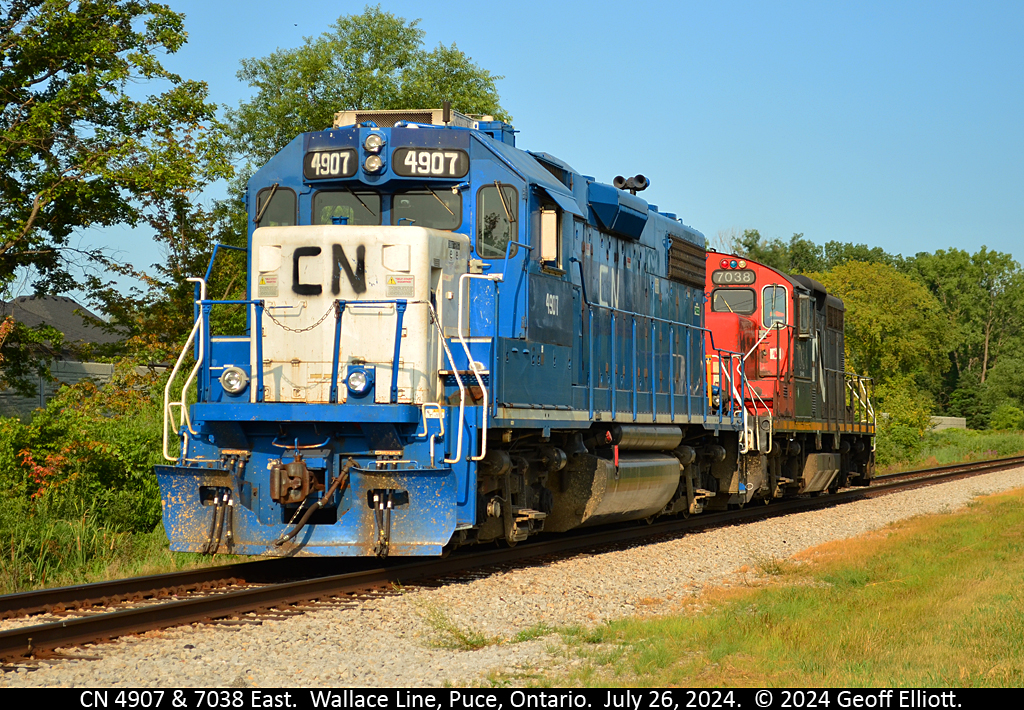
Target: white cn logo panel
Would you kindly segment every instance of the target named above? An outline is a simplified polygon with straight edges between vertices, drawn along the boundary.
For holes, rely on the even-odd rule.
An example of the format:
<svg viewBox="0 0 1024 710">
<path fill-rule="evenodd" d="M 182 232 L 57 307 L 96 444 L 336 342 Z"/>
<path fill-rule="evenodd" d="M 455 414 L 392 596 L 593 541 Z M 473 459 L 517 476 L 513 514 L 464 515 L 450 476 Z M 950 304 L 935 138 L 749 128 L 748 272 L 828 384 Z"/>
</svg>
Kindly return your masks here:
<svg viewBox="0 0 1024 710">
<path fill-rule="evenodd" d="M 436 357 L 427 304 L 433 278 L 439 281 L 439 274 L 432 273 L 431 245 L 439 241 L 430 231 L 412 227 L 354 227 L 330 226 L 259 228 L 253 238 L 252 296 L 265 300 L 263 356 L 266 401 L 303 402 L 328 402 L 335 331 L 334 303 L 344 299 L 338 380 L 340 403 L 347 400 L 345 380 L 349 364 L 372 365 L 376 371 L 376 402 L 390 403 L 396 335 L 401 338 L 397 401 L 422 403 L 433 398 L 437 367 L 430 364 Z M 400 333 L 397 327 L 397 299 L 407 300 Z"/>
</svg>

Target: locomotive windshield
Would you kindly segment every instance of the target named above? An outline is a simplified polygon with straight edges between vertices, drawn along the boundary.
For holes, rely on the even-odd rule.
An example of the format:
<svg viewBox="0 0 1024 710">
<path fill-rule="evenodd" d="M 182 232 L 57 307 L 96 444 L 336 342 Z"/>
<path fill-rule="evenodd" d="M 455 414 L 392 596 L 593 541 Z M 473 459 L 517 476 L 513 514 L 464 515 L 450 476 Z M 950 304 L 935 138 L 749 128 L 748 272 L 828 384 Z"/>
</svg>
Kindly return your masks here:
<svg viewBox="0 0 1024 710">
<path fill-rule="evenodd" d="M 462 224 L 462 198 L 460 193 L 453 193 L 448 189 L 441 188 L 435 189 L 427 188 L 420 190 L 413 190 L 397 193 L 393 197 L 391 220 L 392 225 L 407 225 L 444 230 L 454 230 Z"/>
<path fill-rule="evenodd" d="M 295 192 L 287 188 L 281 188 L 276 185 L 262 190 L 257 195 L 256 211 L 258 226 L 293 226 L 297 224 L 297 204 Z"/>
<path fill-rule="evenodd" d="M 713 312 L 735 313 L 745 315 L 753 314 L 756 310 L 755 301 L 755 292 L 751 289 L 726 288 L 728 289 L 715 289 L 712 295 L 712 308 Z"/>
<path fill-rule="evenodd" d="M 347 220 L 346 225 L 381 225 L 381 197 L 376 193 L 347 191 L 320 191 L 314 195 L 312 205 L 312 224 L 332 224 L 334 219 L 343 218 Z"/>
</svg>

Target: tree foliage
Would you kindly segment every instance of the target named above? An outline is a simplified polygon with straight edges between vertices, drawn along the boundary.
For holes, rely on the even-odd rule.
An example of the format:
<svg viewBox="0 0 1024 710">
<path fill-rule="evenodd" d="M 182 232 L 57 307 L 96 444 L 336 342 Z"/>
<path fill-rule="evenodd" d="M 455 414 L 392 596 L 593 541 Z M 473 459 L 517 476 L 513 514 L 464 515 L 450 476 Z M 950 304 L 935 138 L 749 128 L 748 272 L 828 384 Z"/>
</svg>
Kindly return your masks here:
<svg viewBox="0 0 1024 710">
<path fill-rule="evenodd" d="M 59 293 L 82 287 L 82 272 L 91 273 L 90 286 L 101 286 L 113 271 L 131 271 L 131 267 L 115 263 L 102 247 L 80 246 L 76 237 L 88 228 L 121 225 L 148 227 L 174 251 L 191 200 L 211 181 L 231 176 L 231 167 L 205 83 L 185 80 L 161 66 L 159 55 L 177 51 L 186 40 L 182 16 L 162 4 L 143 0 L 16 0 L 0 3 L 0 287 L 8 292 L 21 273 L 35 274 L 36 293 Z M 47 343 L 47 333 L 31 333 L 20 326 L 4 341 L 5 376 L 25 371 L 26 355 Z M 141 97 L 143 84 L 156 84 L 161 90 Z"/>
<path fill-rule="evenodd" d="M 209 130 L 216 106 L 206 101 L 207 90 L 203 82 L 186 81 L 162 68 L 157 54 L 176 51 L 185 41 L 182 16 L 157 3 L 140 0 L 84 0 L 75 3 L 52 0 L 20 0 L 0 5 L 0 199 L 0 284 L 9 285 L 21 268 L 32 267 L 38 275 L 37 292 L 58 292 L 76 287 L 67 263 L 72 234 L 85 228 L 121 224 L 138 226 L 227 172 L 225 157 L 217 151 L 216 132 Z M 139 83 L 156 80 L 169 87 L 161 93 L 135 99 L 129 90 Z"/>
<path fill-rule="evenodd" d="M 453 43 L 450 47 L 440 44 L 429 53 L 422 48 L 424 33 L 418 26 L 419 20 L 409 21 L 381 9 L 379 5 L 365 8 L 362 14 L 341 16 L 324 35 L 306 39 L 299 48 L 278 50 L 266 57 L 243 60 L 238 77 L 256 90 L 255 96 L 227 113 L 236 149 L 253 166 L 266 162 L 299 133 L 331 127 L 335 112 L 346 110 L 370 110 L 439 107 L 447 99 L 462 113 L 490 114 L 503 119 L 510 118 L 499 103 L 496 81 L 502 78 L 477 65 Z"/>
<path fill-rule="evenodd" d="M 927 377 L 945 370 L 948 365 L 945 323 L 940 304 L 924 286 L 888 265 L 859 262 L 849 262 L 822 273 L 813 274 L 829 291 L 843 300 L 846 310 L 845 323 L 848 366 L 880 383 L 898 378 Z"/>
<path fill-rule="evenodd" d="M 803 233 L 795 233 L 788 242 L 778 238 L 764 239 L 757 229 L 747 229 L 738 239 L 734 247 L 740 255 L 787 273 L 805 274 L 826 271 L 852 261 L 884 264 L 898 268 L 902 265 L 903 258 L 889 254 L 879 247 L 833 241 L 820 245 L 804 237 Z"/>
<path fill-rule="evenodd" d="M 952 357 L 959 377 L 969 370 L 979 372 L 979 384 L 984 384 L 995 358 L 1024 331 L 1024 273 L 1011 255 L 983 248 L 973 255 L 959 249 L 939 250 L 933 253 L 920 253 L 908 262 L 909 271 L 915 274 L 941 302 L 948 317 L 948 327 L 954 347 Z"/>
</svg>

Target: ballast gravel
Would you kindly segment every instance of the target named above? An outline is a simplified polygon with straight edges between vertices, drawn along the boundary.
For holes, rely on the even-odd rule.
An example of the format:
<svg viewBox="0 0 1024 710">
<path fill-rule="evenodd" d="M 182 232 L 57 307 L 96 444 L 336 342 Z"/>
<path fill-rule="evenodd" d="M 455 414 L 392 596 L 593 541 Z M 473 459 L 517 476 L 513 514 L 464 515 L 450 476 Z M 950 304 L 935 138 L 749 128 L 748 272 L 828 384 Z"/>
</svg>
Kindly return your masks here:
<svg viewBox="0 0 1024 710">
<path fill-rule="evenodd" d="M 545 630 L 573 625 L 590 626 L 624 616 L 666 613 L 678 610 L 705 587 L 737 582 L 739 573 L 773 558 L 786 558 L 806 548 L 859 535 L 912 516 L 956 510 L 977 496 L 1024 487 L 1024 467 L 813 511 L 694 534 L 631 548 L 579 556 L 539 566 L 499 571 L 481 579 L 378 598 L 350 609 L 323 609 L 282 620 L 266 620 L 261 625 L 180 627 L 66 652 L 101 657 L 7 670 L 0 678 L 0 687 L 116 686 L 139 687 L 384 687 L 488 684 L 488 677 L 558 671 L 580 662 L 561 652 L 560 637 Z M 497 641 L 476 650 L 456 650 L 438 646 L 453 631 Z"/>
</svg>

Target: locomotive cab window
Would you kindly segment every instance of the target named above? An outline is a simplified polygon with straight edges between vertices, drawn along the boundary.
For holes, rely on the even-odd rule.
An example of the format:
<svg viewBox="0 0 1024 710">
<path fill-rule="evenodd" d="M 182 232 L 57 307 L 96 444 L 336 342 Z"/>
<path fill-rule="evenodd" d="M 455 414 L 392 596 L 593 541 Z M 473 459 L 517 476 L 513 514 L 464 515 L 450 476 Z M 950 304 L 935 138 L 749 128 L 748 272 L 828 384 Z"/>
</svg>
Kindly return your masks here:
<svg viewBox="0 0 1024 710">
<path fill-rule="evenodd" d="M 784 286 L 777 285 L 769 285 L 764 288 L 762 292 L 762 301 L 763 307 L 762 320 L 765 328 L 770 328 L 776 324 L 786 325 L 787 321 L 787 301 L 788 293 Z"/>
<path fill-rule="evenodd" d="M 335 220 L 350 225 L 381 225 L 381 198 L 377 193 L 340 191 L 319 191 L 314 195 L 312 205 L 312 225 L 331 225 Z"/>
<path fill-rule="evenodd" d="M 477 241 L 476 248 L 477 254 L 483 258 L 504 258 L 509 241 L 515 241 L 518 222 L 518 192 L 513 186 L 505 184 L 496 184 L 482 187 L 477 194 Z M 518 247 L 513 245 L 509 253 L 510 257 L 516 254 Z"/>
<path fill-rule="evenodd" d="M 283 188 L 275 186 L 261 190 L 257 193 L 255 222 L 257 227 L 270 226 L 294 226 L 298 223 L 296 217 L 297 211 L 296 193 L 288 188 Z"/>
<path fill-rule="evenodd" d="M 413 226 L 450 231 L 459 227 L 462 222 L 462 200 L 461 193 L 452 193 L 450 189 L 442 188 L 435 189 L 428 188 L 420 190 L 413 190 L 397 193 L 392 197 L 391 221 L 392 225 Z"/>
<path fill-rule="evenodd" d="M 753 314 L 756 310 L 755 293 L 752 289 L 738 288 L 723 288 L 714 290 L 712 294 L 712 312 L 735 313 L 743 315 Z"/>
<path fill-rule="evenodd" d="M 810 337 L 813 326 L 813 303 L 809 295 L 800 294 L 798 298 L 798 305 L 799 309 L 798 316 L 798 333 L 799 337 L 804 338 Z"/>
<path fill-rule="evenodd" d="M 549 205 L 543 205 L 540 210 L 540 259 L 543 266 L 549 269 L 560 269 L 561 239 L 561 210 Z"/>
</svg>

